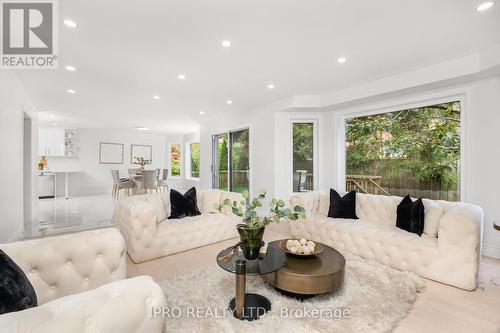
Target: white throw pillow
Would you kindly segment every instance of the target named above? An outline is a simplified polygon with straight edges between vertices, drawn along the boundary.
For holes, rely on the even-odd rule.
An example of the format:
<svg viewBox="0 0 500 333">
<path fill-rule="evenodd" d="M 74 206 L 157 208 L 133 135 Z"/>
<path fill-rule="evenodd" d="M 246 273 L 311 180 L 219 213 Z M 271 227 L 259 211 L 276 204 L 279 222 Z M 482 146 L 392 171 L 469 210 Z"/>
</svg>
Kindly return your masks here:
<svg viewBox="0 0 500 333">
<path fill-rule="evenodd" d="M 433 202 L 432 200 L 425 199 L 423 200 L 425 212 L 424 233 L 428 235 L 436 238 L 438 234 L 439 222 L 441 218 L 444 213 L 444 207 L 437 202 Z"/>
<path fill-rule="evenodd" d="M 219 211 L 214 208 L 214 204 L 219 204 L 221 201 L 222 191 L 217 189 L 212 189 L 208 190 L 202 190 L 198 191 L 199 195 L 197 199 L 198 201 L 198 207 L 202 213 L 216 213 Z"/>
</svg>

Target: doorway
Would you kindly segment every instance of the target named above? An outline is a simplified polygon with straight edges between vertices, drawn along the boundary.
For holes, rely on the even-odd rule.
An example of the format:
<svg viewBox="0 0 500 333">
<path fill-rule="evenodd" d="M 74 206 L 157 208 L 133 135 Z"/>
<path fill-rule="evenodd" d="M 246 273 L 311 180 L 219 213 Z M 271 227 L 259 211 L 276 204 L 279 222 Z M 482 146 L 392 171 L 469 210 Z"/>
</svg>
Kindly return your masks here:
<svg viewBox="0 0 500 333">
<path fill-rule="evenodd" d="M 32 220 L 32 181 L 33 177 L 32 144 L 32 119 L 27 113 L 23 111 L 23 134 L 22 136 L 23 142 L 23 208 L 24 224 L 30 224 Z"/>
</svg>

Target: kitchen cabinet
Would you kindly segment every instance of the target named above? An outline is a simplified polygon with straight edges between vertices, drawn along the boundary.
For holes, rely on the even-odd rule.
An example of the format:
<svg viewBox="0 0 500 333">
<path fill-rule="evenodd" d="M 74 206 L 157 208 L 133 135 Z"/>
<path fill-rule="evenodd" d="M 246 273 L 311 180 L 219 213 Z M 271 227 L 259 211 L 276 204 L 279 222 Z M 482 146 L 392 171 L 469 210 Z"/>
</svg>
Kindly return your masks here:
<svg viewBox="0 0 500 333">
<path fill-rule="evenodd" d="M 65 156 L 65 129 L 59 128 L 39 128 L 39 156 Z"/>
</svg>

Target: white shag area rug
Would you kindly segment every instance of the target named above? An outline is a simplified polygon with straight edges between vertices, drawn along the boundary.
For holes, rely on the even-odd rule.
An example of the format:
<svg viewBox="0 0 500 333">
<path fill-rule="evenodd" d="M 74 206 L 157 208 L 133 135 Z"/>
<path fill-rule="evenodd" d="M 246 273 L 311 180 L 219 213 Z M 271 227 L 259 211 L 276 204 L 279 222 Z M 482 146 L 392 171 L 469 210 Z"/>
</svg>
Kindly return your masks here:
<svg viewBox="0 0 500 333">
<path fill-rule="evenodd" d="M 217 266 L 202 269 L 189 274 L 165 281 L 161 285 L 167 297 L 167 306 L 164 310 L 167 332 L 201 332 L 205 333 L 218 332 L 263 332 L 314 333 L 325 332 L 348 333 L 391 332 L 403 318 L 407 316 L 417 298 L 417 294 L 425 289 L 425 281 L 414 274 L 393 269 L 374 261 L 369 261 L 353 255 L 345 254 L 346 262 L 345 278 L 343 287 L 333 294 L 311 298 L 302 302 L 282 295 L 276 291 L 259 277 L 247 277 L 247 292 L 260 294 L 267 297 L 272 303 L 272 310 L 256 321 L 241 321 L 233 317 L 231 312 L 227 309 L 229 302 L 235 295 L 235 276 Z"/>
</svg>

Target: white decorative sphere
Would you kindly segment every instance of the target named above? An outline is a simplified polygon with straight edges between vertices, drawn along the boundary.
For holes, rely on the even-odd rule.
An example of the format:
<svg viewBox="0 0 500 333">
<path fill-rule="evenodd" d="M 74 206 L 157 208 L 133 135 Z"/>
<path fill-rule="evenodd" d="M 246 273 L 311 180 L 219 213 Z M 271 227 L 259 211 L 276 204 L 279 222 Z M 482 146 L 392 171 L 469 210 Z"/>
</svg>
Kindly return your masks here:
<svg viewBox="0 0 500 333">
<path fill-rule="evenodd" d="M 300 242 L 298 240 L 294 240 L 294 246 L 299 247 L 300 246 Z"/>
<path fill-rule="evenodd" d="M 307 246 L 314 248 L 315 247 L 315 243 L 312 241 L 307 241 Z"/>
<path fill-rule="evenodd" d="M 301 239 L 300 240 L 300 245 L 305 245 L 307 242 L 308 241 L 304 238 L 303 238 Z"/>
<path fill-rule="evenodd" d="M 295 244 L 293 240 L 288 240 L 286 243 L 286 248 L 289 249 L 295 245 L 293 244 Z"/>
<path fill-rule="evenodd" d="M 302 253 L 306 255 L 310 254 L 312 252 L 310 247 L 306 245 L 302 246 Z"/>
<path fill-rule="evenodd" d="M 298 253 L 298 248 L 294 246 L 295 247 L 291 247 L 290 250 L 289 248 L 290 252 L 294 253 Z"/>
</svg>

